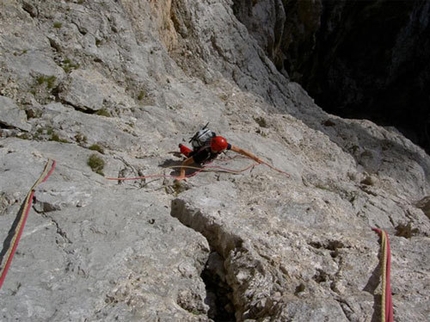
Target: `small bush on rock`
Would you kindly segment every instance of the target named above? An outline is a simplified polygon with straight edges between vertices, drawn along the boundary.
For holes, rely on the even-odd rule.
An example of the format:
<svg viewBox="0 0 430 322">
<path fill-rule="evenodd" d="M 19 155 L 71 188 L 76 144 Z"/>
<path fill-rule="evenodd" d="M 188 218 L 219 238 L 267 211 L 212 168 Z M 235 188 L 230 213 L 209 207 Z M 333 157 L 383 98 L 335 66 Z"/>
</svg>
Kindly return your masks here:
<svg viewBox="0 0 430 322">
<path fill-rule="evenodd" d="M 103 147 L 97 144 L 93 144 L 88 148 L 91 150 L 96 151 L 102 154 L 104 154 L 104 150 Z"/>
<path fill-rule="evenodd" d="M 103 176 L 104 175 L 103 171 L 105 164 L 104 160 L 102 158 L 95 154 L 91 154 L 87 162 L 88 165 L 94 172 Z"/>
<path fill-rule="evenodd" d="M 261 127 L 266 128 L 268 127 L 267 120 L 260 116 L 258 117 L 254 117 L 255 122 Z"/>
<path fill-rule="evenodd" d="M 96 115 L 108 117 L 111 117 L 111 115 L 109 111 L 105 108 L 103 108 L 99 110 L 96 113 Z"/>
</svg>

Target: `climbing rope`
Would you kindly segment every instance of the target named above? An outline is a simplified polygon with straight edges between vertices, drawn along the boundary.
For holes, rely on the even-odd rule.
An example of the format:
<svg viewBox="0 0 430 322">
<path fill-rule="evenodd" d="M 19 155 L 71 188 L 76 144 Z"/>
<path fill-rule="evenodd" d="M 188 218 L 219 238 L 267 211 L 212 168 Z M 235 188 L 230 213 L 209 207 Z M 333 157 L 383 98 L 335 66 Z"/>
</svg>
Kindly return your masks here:
<svg viewBox="0 0 430 322">
<path fill-rule="evenodd" d="M 381 238 L 381 263 L 382 285 L 381 313 L 381 322 L 393 322 L 393 309 L 391 288 L 390 281 L 391 257 L 391 253 L 389 240 L 388 236 L 386 232 L 380 229 L 376 228 L 372 228 L 372 230 L 379 234 Z"/>
<path fill-rule="evenodd" d="M 0 267 L 0 289 L 1 289 L 16 250 L 24 228 L 28 215 L 29 211 L 31 208 L 35 188 L 41 183 L 47 180 L 54 170 L 56 162 L 50 159 L 46 164 L 44 169 L 41 175 L 38 180 L 34 183 L 26 197 L 17 215 L 13 225 L 4 243 L 4 248 L 0 254 L 0 266 L 5 258 L 5 264 Z"/>
<path fill-rule="evenodd" d="M 178 166 L 171 166 L 165 167 L 170 169 L 179 168 L 192 169 L 197 171 L 185 176 L 188 178 L 192 177 L 203 171 L 207 172 L 212 170 L 210 169 L 216 169 L 213 171 L 222 171 L 230 173 L 240 173 L 248 170 L 254 167 L 256 165 L 254 164 L 243 169 L 237 170 L 225 168 L 217 166 L 207 166 L 201 167 L 176 165 Z M 176 178 L 176 175 L 156 174 L 152 174 L 148 175 L 135 177 L 121 177 L 117 178 L 113 177 L 106 177 L 107 180 L 119 180 L 117 181 L 135 180 L 153 178 Z"/>
<path fill-rule="evenodd" d="M 211 165 L 209 164 L 202 167 L 177 165 L 165 167 L 170 169 L 179 168 L 192 169 L 196 171 L 191 174 L 186 175 L 187 178 L 194 176 L 201 172 L 215 171 L 222 172 L 237 174 L 250 170 L 251 170 L 256 166 L 261 165 L 258 163 L 254 163 L 242 169 L 232 169 L 220 166 Z M 115 180 L 119 181 L 134 180 L 139 180 L 151 178 L 177 178 L 173 175 L 157 174 L 151 174 L 149 175 L 134 177 L 121 177 L 117 178 L 113 177 L 106 177 L 107 180 Z M 282 170 L 276 168 L 265 162 L 260 163 L 263 164 L 276 171 L 288 177 L 291 177 L 288 173 Z"/>
</svg>

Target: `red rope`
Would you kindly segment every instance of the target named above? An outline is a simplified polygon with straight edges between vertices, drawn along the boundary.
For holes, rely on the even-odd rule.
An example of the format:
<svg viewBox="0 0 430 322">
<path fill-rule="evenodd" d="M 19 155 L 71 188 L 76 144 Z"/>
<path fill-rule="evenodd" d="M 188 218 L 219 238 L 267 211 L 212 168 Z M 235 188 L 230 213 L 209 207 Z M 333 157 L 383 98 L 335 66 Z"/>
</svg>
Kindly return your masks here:
<svg viewBox="0 0 430 322">
<path fill-rule="evenodd" d="M 31 208 L 32 202 L 34 195 L 34 190 L 39 183 L 45 182 L 54 170 L 56 162 L 53 160 L 49 160 L 46 164 L 43 172 L 37 181 L 36 181 L 27 195 L 22 207 L 17 215 L 18 221 L 14 231 L 8 233 L 10 237 L 11 242 L 8 248 L 5 253 L 6 262 L 4 266 L 0 268 L 0 288 L 1 288 L 5 279 L 13 258 L 24 229 L 25 224 L 27 220 L 29 212 Z M 49 169 L 49 164 L 51 165 Z"/>
</svg>

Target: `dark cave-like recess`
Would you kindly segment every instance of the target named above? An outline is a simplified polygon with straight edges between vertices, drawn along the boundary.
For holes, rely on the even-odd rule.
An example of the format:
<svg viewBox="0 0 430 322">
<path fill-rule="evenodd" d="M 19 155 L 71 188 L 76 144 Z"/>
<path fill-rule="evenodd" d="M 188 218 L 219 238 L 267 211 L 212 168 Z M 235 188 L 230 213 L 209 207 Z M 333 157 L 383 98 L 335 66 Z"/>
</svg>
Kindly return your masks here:
<svg viewBox="0 0 430 322">
<path fill-rule="evenodd" d="M 222 267 L 222 265 L 211 265 L 211 262 L 220 262 L 221 257 L 217 252 L 212 252 L 209 258 L 206 266 L 201 275 L 201 277 L 206 286 L 207 298 L 204 300 L 209 307 L 208 317 L 215 322 L 236 322 L 234 306 L 231 299 L 232 295 L 232 290 L 228 284 L 215 272 L 214 266 Z"/>
<path fill-rule="evenodd" d="M 333 15 L 338 9 L 334 1 L 326 1 L 327 5 L 324 9 L 321 19 L 321 27 L 318 33 L 316 47 L 311 59 L 301 67 L 299 74 L 291 69 L 289 73 L 304 75 L 296 79 L 315 100 L 317 104 L 328 112 L 347 118 L 366 118 L 384 126 L 394 126 L 414 142 L 430 153 L 430 28 L 429 23 L 430 5 L 422 1 L 363 1 L 353 2 L 342 10 L 342 17 L 337 28 L 333 29 Z"/>
<path fill-rule="evenodd" d="M 348 1 L 328 0 L 313 1 L 293 0 L 266 1 L 266 15 L 262 18 L 260 10 L 264 1 L 234 0 L 233 10 L 238 18 L 258 40 L 260 45 L 280 70 L 285 70 L 293 81 L 300 83 L 322 108 L 328 112 L 347 118 L 365 118 L 384 126 L 394 126 L 414 142 L 430 153 L 430 0 L 352 0 Z M 262 28 L 265 24 L 271 28 Z"/>
</svg>

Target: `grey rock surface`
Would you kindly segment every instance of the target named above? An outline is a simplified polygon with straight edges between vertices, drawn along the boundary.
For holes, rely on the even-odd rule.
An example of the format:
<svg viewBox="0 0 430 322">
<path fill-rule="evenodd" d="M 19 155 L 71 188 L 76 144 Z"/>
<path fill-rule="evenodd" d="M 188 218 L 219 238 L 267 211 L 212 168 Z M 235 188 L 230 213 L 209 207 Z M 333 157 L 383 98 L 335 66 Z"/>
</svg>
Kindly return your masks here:
<svg viewBox="0 0 430 322">
<path fill-rule="evenodd" d="M 9 1 L 0 4 L 0 240 L 5 241 L 24 199 L 49 158 L 56 161 L 56 168 L 48 180 L 35 188 L 35 197 L 18 249 L 0 293 L 0 321 L 378 321 L 380 311 L 379 238 L 370 228 L 379 227 L 388 232 L 392 248 L 392 283 L 395 321 L 426 321 L 430 313 L 427 304 L 430 298 L 429 258 L 430 224 L 428 209 L 430 157 L 393 128 L 383 128 L 364 120 L 347 120 L 324 113 L 299 85 L 282 76 L 233 13 L 231 1 Z M 258 165 L 229 151 L 197 175 L 179 184 L 173 181 L 182 158 L 176 154 L 178 143 L 184 142 L 209 120 L 211 128 L 235 145 L 253 152 L 267 163 Z M 105 164 L 98 174 L 87 164 L 92 155 Z"/>
<path fill-rule="evenodd" d="M 2 128 L 9 129 L 15 129 L 25 131 L 30 131 L 32 126 L 28 124 L 26 115 L 24 111 L 18 108 L 14 101 L 4 96 L 0 96 L 0 104 L 2 108 L 0 111 L 0 119 L 2 124 Z"/>
</svg>

